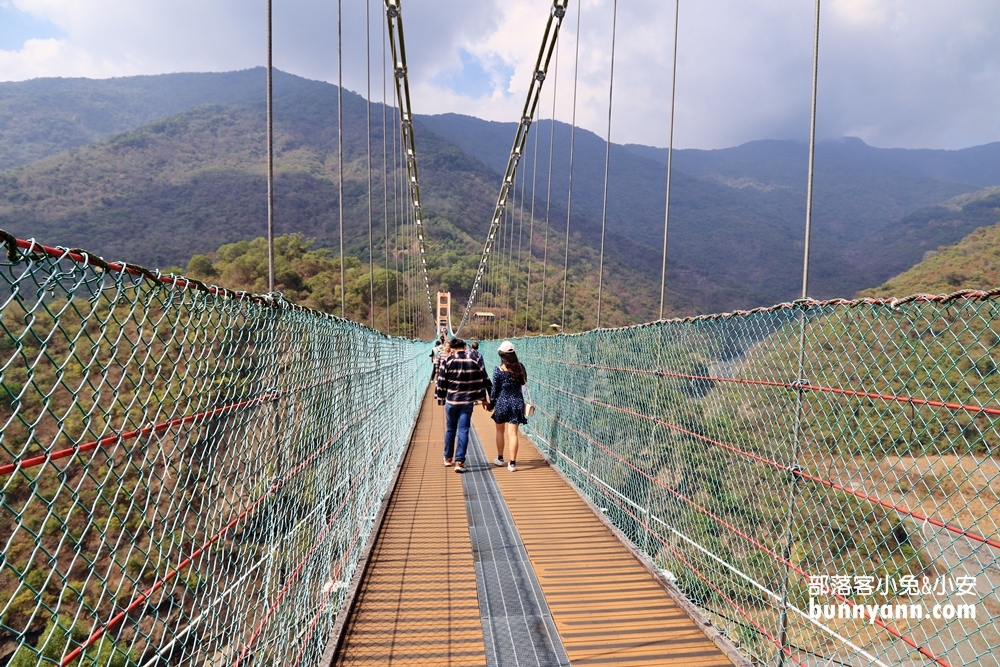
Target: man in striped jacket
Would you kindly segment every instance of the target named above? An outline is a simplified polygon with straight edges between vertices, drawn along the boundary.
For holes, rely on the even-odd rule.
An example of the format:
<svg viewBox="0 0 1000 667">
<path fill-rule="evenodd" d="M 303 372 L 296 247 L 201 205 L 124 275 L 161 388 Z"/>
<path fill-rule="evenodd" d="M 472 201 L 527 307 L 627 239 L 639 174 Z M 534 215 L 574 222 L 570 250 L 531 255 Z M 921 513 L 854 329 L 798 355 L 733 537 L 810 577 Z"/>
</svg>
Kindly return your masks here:
<svg viewBox="0 0 1000 667">
<path fill-rule="evenodd" d="M 466 471 L 464 461 L 466 456 L 471 418 L 475 403 L 482 402 L 485 407 L 491 382 L 481 360 L 473 358 L 467 351 L 465 342 L 458 338 L 452 338 L 449 345 L 454 352 L 440 363 L 437 376 L 435 395 L 439 405 L 445 405 L 446 427 L 444 449 L 444 466 L 454 465 L 455 472 L 461 473 Z"/>
</svg>

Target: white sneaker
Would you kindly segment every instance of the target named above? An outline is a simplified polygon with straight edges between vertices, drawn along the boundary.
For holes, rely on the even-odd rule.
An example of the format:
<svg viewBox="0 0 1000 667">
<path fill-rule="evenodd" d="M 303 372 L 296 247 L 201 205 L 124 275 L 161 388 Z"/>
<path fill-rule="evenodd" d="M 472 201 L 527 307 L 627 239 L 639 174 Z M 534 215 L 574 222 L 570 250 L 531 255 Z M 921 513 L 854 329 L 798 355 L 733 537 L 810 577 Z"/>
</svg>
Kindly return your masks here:
<svg viewBox="0 0 1000 667">
<path fill-rule="evenodd" d="M 508 469 L 511 473 L 512 472 L 516 471 L 516 468 L 515 461 L 511 460 L 508 464 Z"/>
<path fill-rule="evenodd" d="M 505 465 L 505 463 L 502 457 L 498 457 L 494 459 L 493 463 L 495 466 L 499 466 L 501 467 Z"/>
</svg>

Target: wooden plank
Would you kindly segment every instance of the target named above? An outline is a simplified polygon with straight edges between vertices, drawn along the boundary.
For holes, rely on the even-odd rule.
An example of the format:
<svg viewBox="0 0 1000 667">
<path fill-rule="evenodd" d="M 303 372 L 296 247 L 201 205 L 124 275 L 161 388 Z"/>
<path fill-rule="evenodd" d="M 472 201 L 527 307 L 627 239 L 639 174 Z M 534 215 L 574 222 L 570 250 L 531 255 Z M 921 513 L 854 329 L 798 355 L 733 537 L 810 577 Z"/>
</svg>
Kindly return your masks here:
<svg viewBox="0 0 1000 667">
<path fill-rule="evenodd" d="M 435 403 L 429 391 L 423 403 L 411 445 L 385 518 L 385 524 L 375 547 L 340 649 L 335 658 L 335 665 L 394 665 L 483 666 L 486 662 L 471 546 L 461 476 L 442 465 L 444 410 Z"/>
<path fill-rule="evenodd" d="M 734 662 L 710 639 L 650 573 L 546 462 L 539 452 L 522 433 L 516 473 L 498 467 L 493 470 L 529 556 L 572 665 L 654 665 L 674 667 L 728 667 Z M 472 420 L 490 460 L 495 456 L 495 426 L 487 413 L 476 410 Z"/>
</svg>

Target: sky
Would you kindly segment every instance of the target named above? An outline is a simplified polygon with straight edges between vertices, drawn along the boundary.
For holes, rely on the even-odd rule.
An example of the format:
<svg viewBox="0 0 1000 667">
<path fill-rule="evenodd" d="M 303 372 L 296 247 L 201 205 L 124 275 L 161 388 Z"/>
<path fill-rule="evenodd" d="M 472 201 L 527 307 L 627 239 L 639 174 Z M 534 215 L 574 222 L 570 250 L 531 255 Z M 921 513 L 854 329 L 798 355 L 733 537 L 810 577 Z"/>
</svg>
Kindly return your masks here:
<svg viewBox="0 0 1000 667">
<path fill-rule="evenodd" d="M 821 14 L 817 132 L 820 140 L 852 135 L 878 147 L 957 149 L 1000 140 L 1000 2 L 989 0 L 823 0 Z M 265 2 L 241 0 L 0 0 L 0 82 L 44 77 L 109 77 L 188 71 L 229 71 L 265 64 Z M 680 148 L 725 148 L 755 139 L 808 139 L 815 3 L 811 0 L 680 0 L 674 146 Z M 559 41 L 559 60 L 543 87 L 542 115 L 569 122 L 574 118 L 574 72 L 576 76 L 576 123 L 605 137 L 611 93 L 611 141 L 663 146 L 668 144 L 674 23 L 673 0 L 617 0 L 617 22 L 612 21 L 615 0 L 571 0 Z M 540 0 L 402 0 L 412 107 L 416 113 L 462 113 L 509 123 L 519 118 L 551 3 Z M 273 0 L 275 67 L 308 78 L 337 82 L 337 2 L 333 0 Z M 382 100 L 384 19 L 382 0 L 341 0 L 344 87 L 366 94 L 370 66 L 372 99 Z M 613 22 L 615 26 L 614 88 L 609 87 Z"/>
</svg>

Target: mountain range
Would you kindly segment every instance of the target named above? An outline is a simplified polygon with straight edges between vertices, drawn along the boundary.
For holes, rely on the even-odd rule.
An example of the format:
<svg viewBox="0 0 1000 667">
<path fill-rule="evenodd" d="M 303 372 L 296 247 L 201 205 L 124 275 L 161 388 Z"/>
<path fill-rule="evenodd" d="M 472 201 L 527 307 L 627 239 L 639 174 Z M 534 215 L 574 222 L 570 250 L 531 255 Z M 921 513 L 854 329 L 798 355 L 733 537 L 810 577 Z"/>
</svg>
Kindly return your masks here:
<svg viewBox="0 0 1000 667">
<path fill-rule="evenodd" d="M 86 247 L 106 257 L 158 266 L 183 265 L 195 254 L 211 253 L 224 244 L 261 236 L 266 218 L 264 72 L 261 68 L 239 72 L 148 76 L 104 80 L 44 79 L 0 85 L 0 228 L 55 244 Z M 885 282 L 936 250 L 1000 219 L 989 195 L 971 195 L 1000 183 L 1000 143 L 954 151 L 882 149 L 848 138 L 821 143 L 816 150 L 810 296 L 847 296 Z M 668 314 L 751 308 L 797 297 L 800 287 L 808 148 L 796 142 L 764 140 L 722 150 L 675 150 L 668 239 Z M 417 117 L 415 126 L 432 286 L 451 290 L 460 304 L 472 282 L 516 125 L 446 114 Z M 560 286 L 570 191 L 569 157 L 571 136 L 574 150 L 570 230 L 570 328 L 590 327 L 604 200 L 604 139 L 587 130 L 544 120 L 532 127 L 513 199 L 534 231 L 531 262 L 549 261 L 549 291 Z M 279 233 L 300 232 L 324 248 L 338 245 L 336 86 L 278 72 L 275 77 L 276 167 L 276 228 Z M 605 281 L 615 324 L 653 319 L 658 305 L 665 207 L 666 149 L 612 142 L 609 163 Z M 402 204 L 401 165 L 383 169 L 383 145 L 393 146 L 396 110 L 388 107 L 384 136 L 382 104 L 372 104 L 372 168 L 368 168 L 366 103 L 362 97 L 344 90 L 344 239 L 347 252 L 368 261 L 368 175 L 373 181 L 374 258 L 385 258 L 385 223 Z M 541 243 L 547 225 L 548 248 Z"/>
<path fill-rule="evenodd" d="M 797 297 L 800 289 L 809 147 L 792 141 L 761 140 L 722 150 L 674 150 L 668 242 L 670 266 L 693 269 L 670 283 L 682 294 L 697 294 L 697 305 L 710 311 L 764 305 Z M 810 295 L 819 298 L 846 296 L 880 283 L 917 263 L 926 251 L 959 240 L 983 222 L 956 224 L 945 228 L 932 222 L 934 207 L 947 199 L 1000 183 L 1000 143 L 954 151 L 885 149 L 870 147 L 854 137 L 819 143 L 815 160 Z M 648 247 L 647 252 L 661 256 L 665 208 L 666 149 L 631 144 L 610 146 L 607 228 Z M 424 124 L 498 171 L 505 165 L 515 125 L 448 114 L 421 119 Z M 593 133 L 577 128 L 574 141 L 573 209 L 600 220 L 603 198 L 605 141 Z M 571 127 L 557 122 L 553 140 L 552 200 L 567 202 Z M 553 134 L 550 122 L 542 120 L 535 129 L 540 140 L 539 179 L 547 189 L 549 144 Z M 686 284 L 708 280 L 710 287 Z"/>
</svg>

